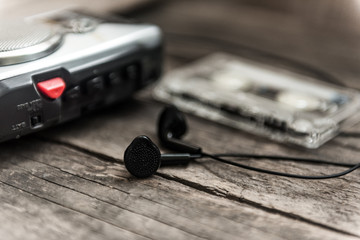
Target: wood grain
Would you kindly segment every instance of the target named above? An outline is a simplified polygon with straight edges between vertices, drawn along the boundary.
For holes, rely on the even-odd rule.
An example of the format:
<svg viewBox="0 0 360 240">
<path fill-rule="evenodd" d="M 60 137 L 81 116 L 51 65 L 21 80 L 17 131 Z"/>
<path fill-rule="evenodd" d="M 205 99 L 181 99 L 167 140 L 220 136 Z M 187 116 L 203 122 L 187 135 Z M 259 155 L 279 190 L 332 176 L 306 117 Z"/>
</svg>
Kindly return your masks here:
<svg viewBox="0 0 360 240">
<path fill-rule="evenodd" d="M 33 140 L 19 142 L 15 145 L 9 145 L 1 150 L 0 157 L 8 160 L 1 163 L 1 171 L 0 180 L 4 185 L 12 187 L 14 191 L 22 191 L 41 200 L 33 202 L 35 211 L 40 206 L 52 205 L 44 209 L 50 213 L 44 215 L 38 214 L 36 219 L 44 221 L 45 217 L 59 219 L 53 223 L 48 222 L 44 225 L 48 228 L 59 228 L 56 224 L 65 225 L 68 218 L 61 221 L 61 217 L 67 217 L 67 210 L 91 219 L 102 222 L 105 226 L 120 229 L 126 229 L 141 236 L 128 234 L 124 239 L 143 236 L 155 239 L 184 238 L 189 239 L 208 238 L 235 239 L 241 238 L 250 239 L 266 238 L 270 236 L 274 239 L 298 239 L 292 237 L 295 233 L 301 240 L 306 232 L 306 239 L 314 239 L 320 236 L 332 239 L 354 239 L 350 235 L 337 232 L 277 213 L 265 210 L 247 203 L 217 196 L 179 182 L 159 176 L 143 180 L 134 179 L 125 170 L 123 165 L 103 160 L 58 144 L 51 144 L 40 141 Z M 98 237 L 80 226 L 84 236 Z M 282 231 L 275 226 L 280 225 L 285 227 L 290 231 Z M 114 231 L 109 237 L 122 236 Z M 23 211 L 29 211 L 28 207 L 22 206 Z M 63 231 L 61 236 L 67 236 L 67 232 Z M 62 207 L 63 211 L 55 210 Z M 45 227 L 44 232 L 49 234 Z M 103 232 L 97 232 L 100 236 Z M 38 226 L 35 221 L 34 226 Z"/>
<path fill-rule="evenodd" d="M 43 198 L 25 190 L 22 190 L 8 183 L 0 183 L 1 214 L 0 218 L 2 223 L 0 230 L 1 238 L 6 239 L 59 239 L 119 239 L 119 237 L 126 239 L 148 239 L 135 233 L 120 228 L 113 225 L 70 209 L 50 201 L 49 199 Z"/>
<path fill-rule="evenodd" d="M 161 168 L 156 175 L 148 179 L 136 179 L 127 172 L 123 165 L 123 152 L 135 136 L 145 134 L 158 143 L 155 128 L 158 114 L 164 105 L 153 100 L 150 88 L 136 96 L 133 100 L 111 107 L 38 134 L 0 145 L 0 195 L 1 219 L 0 236 L 5 239 L 213 239 L 360 239 L 360 170 L 338 179 L 311 181 L 278 177 L 240 169 L 206 159 L 193 162 L 186 166 Z M 358 78 L 360 72 L 358 65 L 360 54 L 359 42 L 360 30 L 356 27 L 357 20 L 356 1 L 320 0 L 315 3 L 296 0 L 257 1 L 173 0 L 149 8 L 128 12 L 128 16 L 159 24 L 164 31 L 166 40 L 165 70 L 169 71 L 215 51 L 225 51 L 260 61 L 293 69 L 333 83 L 360 89 Z M 360 124 L 353 126 L 317 150 L 310 150 L 278 143 L 192 116 L 187 115 L 190 130 L 183 140 L 202 146 L 207 152 L 239 152 L 321 158 L 336 162 L 348 162 L 357 163 L 360 149 Z M 239 161 L 254 166 L 305 175 L 330 174 L 344 169 L 338 167 L 263 160 L 244 159 Z"/>
</svg>

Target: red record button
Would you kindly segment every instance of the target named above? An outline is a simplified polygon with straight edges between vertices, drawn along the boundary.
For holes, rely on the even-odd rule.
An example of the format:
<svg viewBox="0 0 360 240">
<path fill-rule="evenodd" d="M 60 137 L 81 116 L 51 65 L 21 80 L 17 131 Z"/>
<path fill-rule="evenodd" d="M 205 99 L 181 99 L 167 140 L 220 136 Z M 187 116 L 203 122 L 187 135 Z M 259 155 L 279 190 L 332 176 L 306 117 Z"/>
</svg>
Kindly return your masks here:
<svg viewBox="0 0 360 240">
<path fill-rule="evenodd" d="M 51 79 L 40 82 L 36 85 L 39 91 L 40 92 L 47 97 L 51 99 L 55 99 L 61 96 L 66 86 L 65 82 L 62 78 L 58 77 Z"/>
</svg>

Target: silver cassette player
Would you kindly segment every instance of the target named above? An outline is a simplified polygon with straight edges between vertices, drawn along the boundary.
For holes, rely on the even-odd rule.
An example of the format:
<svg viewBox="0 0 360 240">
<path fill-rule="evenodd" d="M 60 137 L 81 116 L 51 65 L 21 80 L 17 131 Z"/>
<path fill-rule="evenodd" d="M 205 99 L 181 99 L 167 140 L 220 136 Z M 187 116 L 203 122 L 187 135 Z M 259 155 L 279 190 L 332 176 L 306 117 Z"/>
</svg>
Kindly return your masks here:
<svg viewBox="0 0 360 240">
<path fill-rule="evenodd" d="M 101 17 L 74 11 L 60 11 L 31 17 L 23 21 L 5 23 L 1 23 L 0 32 L 0 141 L 16 138 L 78 117 L 87 112 L 127 99 L 136 91 L 148 85 L 158 79 L 161 73 L 162 63 L 162 32 L 157 26 L 151 24 L 130 22 L 121 18 Z"/>
</svg>

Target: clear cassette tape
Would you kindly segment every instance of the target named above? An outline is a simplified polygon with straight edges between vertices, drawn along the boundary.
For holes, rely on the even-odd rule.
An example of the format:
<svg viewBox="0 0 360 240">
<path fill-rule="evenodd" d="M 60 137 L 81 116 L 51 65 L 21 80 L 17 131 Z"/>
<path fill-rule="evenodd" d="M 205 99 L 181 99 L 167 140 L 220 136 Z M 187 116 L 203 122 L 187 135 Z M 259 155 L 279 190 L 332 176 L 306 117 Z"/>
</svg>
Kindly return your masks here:
<svg viewBox="0 0 360 240">
<path fill-rule="evenodd" d="M 280 68 L 221 53 L 216 53 L 187 66 L 168 73 L 154 90 L 154 95 L 156 99 L 173 104 L 185 111 L 224 124 L 253 133 L 265 136 L 277 141 L 294 143 L 309 148 L 316 148 L 332 138 L 342 129 L 353 125 L 360 120 L 358 112 L 360 103 L 360 96 L 358 91 L 344 88 L 325 83 L 308 76 Z"/>
</svg>

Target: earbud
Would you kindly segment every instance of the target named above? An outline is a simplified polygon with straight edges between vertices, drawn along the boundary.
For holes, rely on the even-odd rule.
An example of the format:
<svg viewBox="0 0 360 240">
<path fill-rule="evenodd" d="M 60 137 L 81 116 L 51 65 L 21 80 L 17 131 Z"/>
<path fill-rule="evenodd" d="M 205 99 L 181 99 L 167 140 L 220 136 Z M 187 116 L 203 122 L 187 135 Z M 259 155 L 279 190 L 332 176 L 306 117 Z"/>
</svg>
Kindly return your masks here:
<svg viewBox="0 0 360 240">
<path fill-rule="evenodd" d="M 161 156 L 160 152 L 158 148 L 148 137 L 144 136 L 137 136 L 131 143 L 125 151 L 124 156 L 124 160 L 125 166 L 129 172 L 133 175 L 137 177 L 142 178 L 148 177 L 155 173 L 160 166 L 161 160 Z"/>
<path fill-rule="evenodd" d="M 124 162 L 127 169 L 134 176 L 141 178 L 145 178 L 154 174 L 161 165 L 176 165 L 187 164 L 191 159 L 200 158 L 201 156 L 201 148 L 183 142 L 179 139 L 187 132 L 187 124 L 183 113 L 173 106 L 169 106 L 162 111 L 158 120 L 158 136 L 162 145 L 167 148 L 182 153 L 166 154 L 160 154 L 160 151 L 156 145 L 146 136 L 139 136 L 135 138 L 125 151 L 124 156 Z"/>
<path fill-rule="evenodd" d="M 174 151 L 182 152 L 186 152 L 192 154 L 201 154 L 201 148 L 196 146 L 191 145 L 180 140 L 181 137 L 186 133 L 187 129 L 187 125 L 184 114 L 180 111 L 174 106 L 168 106 L 162 111 L 158 120 L 158 137 L 162 145 L 163 146 Z"/>
<path fill-rule="evenodd" d="M 125 151 L 124 156 L 124 162 L 125 166 L 130 173 L 136 177 L 141 178 L 145 178 L 150 176 L 154 174 L 158 169 L 161 166 L 188 164 L 191 159 L 201 158 L 200 154 L 181 153 L 171 154 L 160 154 L 160 151 L 156 145 L 146 136 L 141 135 L 135 138 Z"/>
</svg>

